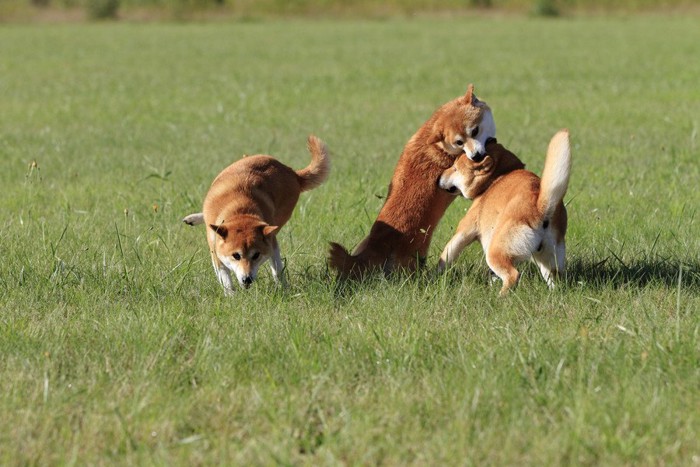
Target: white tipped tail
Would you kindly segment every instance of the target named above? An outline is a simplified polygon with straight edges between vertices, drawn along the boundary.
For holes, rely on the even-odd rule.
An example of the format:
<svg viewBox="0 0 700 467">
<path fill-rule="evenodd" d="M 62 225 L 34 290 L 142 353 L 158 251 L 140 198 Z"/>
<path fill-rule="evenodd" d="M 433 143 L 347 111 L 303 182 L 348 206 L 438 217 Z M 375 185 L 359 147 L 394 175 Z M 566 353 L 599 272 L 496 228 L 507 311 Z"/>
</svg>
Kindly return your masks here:
<svg viewBox="0 0 700 467">
<path fill-rule="evenodd" d="M 328 176 L 330 169 L 330 162 L 326 145 L 320 139 L 311 134 L 308 139 L 307 146 L 312 158 L 311 162 L 307 167 L 296 172 L 300 180 L 301 187 L 301 191 L 307 191 L 315 188 L 322 184 Z"/>
<path fill-rule="evenodd" d="M 571 158 L 569 137 L 569 133 L 567 129 L 563 129 L 556 133 L 551 140 L 548 147 L 545 163 L 541 179 L 541 184 L 537 204 L 539 210 L 545 219 L 550 219 L 557 206 L 562 200 L 567 190 L 569 180 L 571 165 Z"/>
<path fill-rule="evenodd" d="M 184 218 L 183 217 L 183 222 L 191 226 L 199 225 L 204 223 L 204 217 L 203 213 L 199 212 L 200 213 L 194 213 L 189 215 Z"/>
</svg>

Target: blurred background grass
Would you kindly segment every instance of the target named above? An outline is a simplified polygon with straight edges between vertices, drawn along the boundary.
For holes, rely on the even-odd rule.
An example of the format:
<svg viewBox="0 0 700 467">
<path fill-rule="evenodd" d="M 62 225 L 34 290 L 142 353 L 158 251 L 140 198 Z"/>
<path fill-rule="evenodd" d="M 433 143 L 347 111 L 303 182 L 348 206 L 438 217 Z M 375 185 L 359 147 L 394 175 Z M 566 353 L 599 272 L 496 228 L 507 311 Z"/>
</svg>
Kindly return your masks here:
<svg viewBox="0 0 700 467">
<path fill-rule="evenodd" d="M 528 14 L 539 16 L 558 16 L 564 14 L 668 12 L 700 11 L 698 0 L 459 0 L 390 0 L 379 2 L 372 0 L 1 0 L 0 5 L 0 21 L 72 21 L 90 19 L 115 19 L 138 20 L 236 19 L 251 20 L 270 17 L 291 16 L 318 16 L 378 18 L 422 14 L 448 13 L 453 14 L 485 13 Z"/>
</svg>

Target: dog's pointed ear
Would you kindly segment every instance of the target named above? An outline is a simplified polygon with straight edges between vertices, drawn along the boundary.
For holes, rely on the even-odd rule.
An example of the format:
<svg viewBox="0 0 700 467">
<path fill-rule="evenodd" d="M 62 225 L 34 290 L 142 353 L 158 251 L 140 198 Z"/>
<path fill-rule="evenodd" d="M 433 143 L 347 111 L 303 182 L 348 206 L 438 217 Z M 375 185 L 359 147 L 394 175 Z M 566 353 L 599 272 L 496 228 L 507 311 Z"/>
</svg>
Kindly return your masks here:
<svg viewBox="0 0 700 467">
<path fill-rule="evenodd" d="M 467 91 L 463 98 L 466 104 L 473 104 L 474 98 L 474 85 L 470 83 L 468 86 Z"/>
<path fill-rule="evenodd" d="M 225 240 L 228 234 L 228 229 L 223 225 L 218 225 L 210 224 L 209 227 L 217 234 Z"/>
<path fill-rule="evenodd" d="M 265 225 L 263 226 L 262 227 L 262 232 L 263 236 L 268 237 L 274 234 L 278 231 L 280 227 L 278 226 Z"/>
</svg>

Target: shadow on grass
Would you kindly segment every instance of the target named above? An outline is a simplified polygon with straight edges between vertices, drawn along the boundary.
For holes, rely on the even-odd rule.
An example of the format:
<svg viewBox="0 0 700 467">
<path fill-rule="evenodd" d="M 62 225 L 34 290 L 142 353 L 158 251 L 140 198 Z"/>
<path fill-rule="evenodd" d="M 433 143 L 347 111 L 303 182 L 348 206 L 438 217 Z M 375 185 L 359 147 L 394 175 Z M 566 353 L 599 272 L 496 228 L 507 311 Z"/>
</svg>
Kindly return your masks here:
<svg viewBox="0 0 700 467">
<path fill-rule="evenodd" d="M 622 287 L 643 287 L 649 284 L 660 284 L 670 287 L 679 287 L 679 281 L 682 287 L 700 289 L 700 264 L 695 261 L 688 262 L 673 258 L 656 257 L 636 259 L 625 262 L 614 254 L 599 261 L 591 261 L 584 259 L 573 259 L 567 266 L 567 281 L 571 283 L 583 283 L 584 285 Z"/>
<path fill-rule="evenodd" d="M 680 279 L 681 287 L 700 292 L 700 263 L 696 261 L 682 261 L 677 258 L 646 257 L 625 262 L 618 257 L 612 255 L 599 261 L 577 258 L 571 260 L 567 266 L 566 282 L 572 286 L 579 284 L 584 286 L 601 288 L 605 287 L 622 288 L 636 287 L 640 288 L 650 285 L 662 285 L 669 288 L 678 288 Z M 353 296 L 361 290 L 370 290 L 384 286 L 388 282 L 393 284 L 414 281 L 423 281 L 427 283 L 441 281 L 446 287 L 456 287 L 467 278 L 487 285 L 492 277 L 479 263 L 450 269 L 444 276 L 440 276 L 429 270 L 422 270 L 415 273 L 394 275 L 388 278 L 380 274 L 371 275 L 363 281 L 333 281 L 331 286 L 337 300 L 351 300 Z M 528 271 L 534 277 L 540 278 L 539 272 L 534 264 L 527 265 L 523 264 L 518 268 L 522 272 Z"/>
<path fill-rule="evenodd" d="M 418 284 L 429 288 L 444 287 L 448 288 L 459 287 L 467 277 L 475 281 L 483 280 L 483 284 L 488 285 L 490 277 L 488 270 L 484 265 L 475 263 L 462 266 L 458 269 L 453 267 L 444 273 L 438 273 L 434 267 L 424 266 L 415 271 L 399 269 L 394 270 L 389 274 L 385 274 L 379 270 L 367 274 L 361 279 L 340 279 L 331 271 L 327 269 L 326 278 L 329 282 L 335 299 L 344 302 L 349 302 L 360 292 L 364 293 L 380 289 L 384 289 L 388 286 L 398 292 L 406 286 Z"/>
</svg>

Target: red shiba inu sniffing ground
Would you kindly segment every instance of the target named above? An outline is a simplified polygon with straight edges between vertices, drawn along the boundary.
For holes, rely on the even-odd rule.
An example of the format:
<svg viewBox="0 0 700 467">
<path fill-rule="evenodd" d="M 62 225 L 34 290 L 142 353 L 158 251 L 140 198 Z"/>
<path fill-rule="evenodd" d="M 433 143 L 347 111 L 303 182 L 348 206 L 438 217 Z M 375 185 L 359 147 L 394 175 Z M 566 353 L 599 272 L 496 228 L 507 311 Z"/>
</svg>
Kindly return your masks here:
<svg viewBox="0 0 700 467">
<path fill-rule="evenodd" d="M 443 171 L 450 167 L 458 156 L 477 157 L 483 154 L 486 140 L 495 136 L 495 125 L 492 113 L 487 104 L 477 99 L 473 91 L 473 85 L 469 85 L 466 94 L 443 105 L 421 127 L 408 142 L 400 157 L 389 187 L 387 198 L 367 237 L 350 253 L 338 243 L 331 243 L 330 256 L 330 266 L 337 271 L 340 279 L 351 278 L 360 279 L 370 270 L 379 269 L 387 273 L 396 268 L 413 270 L 425 260 L 433 233 L 445 211 L 454 198 L 438 187 L 438 180 Z"/>
<path fill-rule="evenodd" d="M 229 271 L 233 271 L 239 284 L 247 289 L 255 278 L 261 264 L 270 258 L 273 279 L 283 281 L 283 265 L 276 235 L 290 218 L 296 205 L 301 192 L 318 187 L 328 176 L 330 165 L 327 148 L 321 140 L 312 135 L 308 139 L 308 148 L 313 159 L 306 168 L 296 171 L 270 156 L 264 155 L 247 156 L 224 169 L 214 180 L 203 203 L 203 212 L 189 215 L 182 220 L 191 225 L 205 223 L 207 227 L 207 239 L 215 272 L 227 295 L 233 293 L 234 287 Z"/>
<path fill-rule="evenodd" d="M 472 160 L 464 156 L 459 157 L 453 166 L 445 171 L 440 178 L 439 186 L 450 192 L 460 191 L 464 197 L 474 201 L 459 225 L 455 234 L 445 247 L 441 255 L 438 269 L 442 271 L 459 256 L 463 249 L 476 240 L 480 241 L 490 268 L 504 283 L 499 294 L 504 295 L 508 290 L 517 285 L 519 273 L 515 267 L 518 263 L 531 258 L 538 264 L 542 275 L 551 288 L 554 284 L 553 278 L 565 272 L 565 237 L 567 226 L 567 213 L 563 201 L 569 182 L 571 163 L 569 136 L 568 130 L 560 130 L 550 141 L 541 180 L 533 173 L 524 169 L 524 164 L 513 154 L 494 141 L 486 145 L 486 156 Z"/>
</svg>

